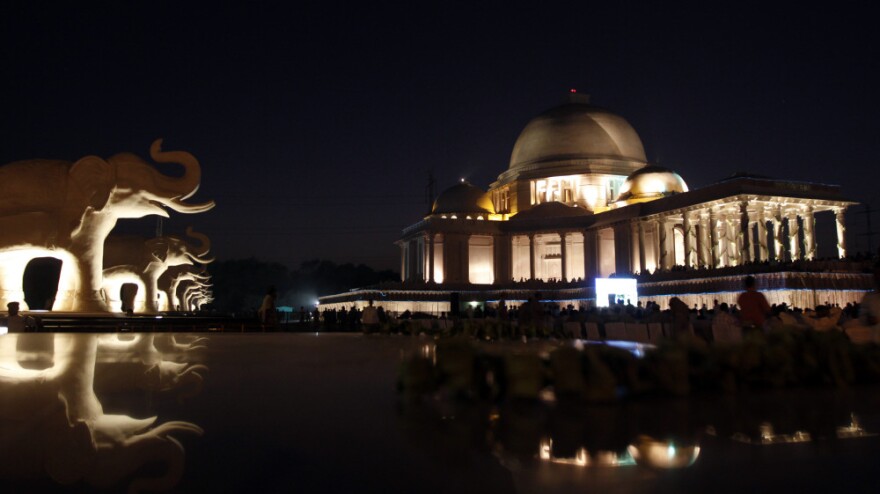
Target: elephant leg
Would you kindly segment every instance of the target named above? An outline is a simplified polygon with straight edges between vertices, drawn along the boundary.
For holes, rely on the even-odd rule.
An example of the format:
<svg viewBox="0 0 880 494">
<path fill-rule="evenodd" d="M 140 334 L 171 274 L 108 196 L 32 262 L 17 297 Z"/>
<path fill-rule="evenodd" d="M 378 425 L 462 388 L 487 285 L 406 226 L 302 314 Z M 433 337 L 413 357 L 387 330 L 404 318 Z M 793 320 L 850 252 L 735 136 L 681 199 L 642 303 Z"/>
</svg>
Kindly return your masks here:
<svg viewBox="0 0 880 494">
<path fill-rule="evenodd" d="M 55 366 L 53 370 L 56 374 L 55 380 L 58 382 L 59 392 L 67 407 L 68 419 L 72 423 L 78 420 L 90 421 L 103 415 L 103 409 L 94 391 L 94 383 L 98 338 L 96 334 L 70 333 L 60 333 L 55 335 Z"/>
<path fill-rule="evenodd" d="M 70 247 L 70 253 L 75 261 L 75 268 L 69 273 L 76 276 L 70 283 L 76 287 L 70 299 L 70 310 L 78 312 L 110 312 L 110 307 L 106 302 L 102 287 L 103 283 L 103 242 L 109 232 L 109 228 L 106 233 L 97 231 L 92 233 L 96 238 L 79 238 L 87 235 L 81 232 Z"/>
<path fill-rule="evenodd" d="M 33 258 L 33 254 L 29 253 L 24 253 L 14 252 L 4 254 L 0 263 L 0 310 L 4 310 L 8 303 L 13 302 L 19 302 L 20 306 L 20 310 L 29 310 L 25 300 L 23 288 L 23 275 L 28 262 Z"/>
<path fill-rule="evenodd" d="M 157 276 L 144 276 L 142 280 L 144 287 L 144 312 L 150 314 L 154 314 L 158 312 L 157 291 L 158 293 L 157 284 Z"/>
<path fill-rule="evenodd" d="M 64 262 L 62 265 L 57 292 L 56 291 L 55 300 L 51 310 L 56 311 L 73 311 L 73 298 L 76 291 L 76 280 L 78 277 L 75 266 L 70 262 Z"/>
</svg>

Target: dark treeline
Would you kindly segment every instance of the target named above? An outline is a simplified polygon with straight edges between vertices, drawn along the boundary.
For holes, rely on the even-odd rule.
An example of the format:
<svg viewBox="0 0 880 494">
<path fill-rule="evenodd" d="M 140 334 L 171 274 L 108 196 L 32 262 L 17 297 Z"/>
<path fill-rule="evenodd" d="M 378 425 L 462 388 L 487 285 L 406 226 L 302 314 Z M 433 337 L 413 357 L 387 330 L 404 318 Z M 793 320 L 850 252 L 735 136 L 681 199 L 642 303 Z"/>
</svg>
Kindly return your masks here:
<svg viewBox="0 0 880 494">
<path fill-rule="evenodd" d="M 302 306 L 309 310 L 313 308 L 318 296 L 342 292 L 355 288 L 368 286 L 384 281 L 399 280 L 399 274 L 390 270 L 377 271 L 363 264 L 355 265 L 350 263 L 340 264 L 324 260 L 312 260 L 304 262 L 296 269 L 290 269 L 283 264 L 263 261 L 253 258 L 218 261 L 208 265 L 208 270 L 212 276 L 213 291 L 215 299 L 211 306 L 219 312 L 238 312 L 255 310 L 259 307 L 268 287 L 274 284 L 278 293 L 277 305 L 298 308 Z"/>
</svg>

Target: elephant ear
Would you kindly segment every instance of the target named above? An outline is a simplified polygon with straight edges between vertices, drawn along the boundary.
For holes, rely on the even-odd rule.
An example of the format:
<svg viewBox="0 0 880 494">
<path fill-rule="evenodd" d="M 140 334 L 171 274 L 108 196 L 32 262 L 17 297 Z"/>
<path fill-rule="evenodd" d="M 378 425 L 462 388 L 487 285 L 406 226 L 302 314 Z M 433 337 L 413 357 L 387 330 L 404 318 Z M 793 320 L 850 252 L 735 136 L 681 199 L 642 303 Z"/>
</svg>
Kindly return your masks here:
<svg viewBox="0 0 880 494">
<path fill-rule="evenodd" d="M 111 164 L 96 156 L 86 156 L 73 164 L 70 170 L 70 178 L 85 199 L 85 204 L 97 211 L 105 207 L 109 199 L 113 183 L 113 170 Z"/>
</svg>

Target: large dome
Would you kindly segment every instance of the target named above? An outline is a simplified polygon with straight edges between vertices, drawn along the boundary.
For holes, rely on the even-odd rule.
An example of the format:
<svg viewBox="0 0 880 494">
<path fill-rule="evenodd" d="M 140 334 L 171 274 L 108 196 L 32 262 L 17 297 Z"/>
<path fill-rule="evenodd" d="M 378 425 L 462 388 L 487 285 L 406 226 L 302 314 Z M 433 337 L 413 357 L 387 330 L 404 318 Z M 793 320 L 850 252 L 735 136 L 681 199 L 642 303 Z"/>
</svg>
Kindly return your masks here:
<svg viewBox="0 0 880 494">
<path fill-rule="evenodd" d="M 434 202 L 431 214 L 490 214 L 494 213 L 493 205 L 487 193 L 479 188 L 465 181 L 461 182 L 443 191 Z"/>
<path fill-rule="evenodd" d="M 637 133 L 625 119 L 607 110 L 591 105 L 586 95 L 572 94 L 569 103 L 553 108 L 537 116 L 528 123 L 519 136 L 512 151 L 509 167 L 511 171 L 524 171 L 547 167 L 551 168 L 574 161 L 630 162 L 638 167 L 644 165 L 647 161 L 642 143 Z"/>
</svg>

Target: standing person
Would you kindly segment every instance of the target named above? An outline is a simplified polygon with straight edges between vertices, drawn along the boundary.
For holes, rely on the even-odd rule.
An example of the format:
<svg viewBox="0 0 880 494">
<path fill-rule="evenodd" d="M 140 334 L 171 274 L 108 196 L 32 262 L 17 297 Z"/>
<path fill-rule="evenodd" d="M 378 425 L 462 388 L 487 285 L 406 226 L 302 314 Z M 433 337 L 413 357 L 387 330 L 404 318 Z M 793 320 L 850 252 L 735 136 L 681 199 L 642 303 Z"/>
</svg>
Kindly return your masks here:
<svg viewBox="0 0 880 494">
<path fill-rule="evenodd" d="M 880 266 L 874 272 L 875 289 L 871 292 L 865 294 L 859 306 L 859 316 L 863 325 L 871 329 L 871 339 L 875 342 L 880 342 Z"/>
<path fill-rule="evenodd" d="M 262 328 L 265 331 L 275 330 L 278 324 L 276 307 L 275 303 L 276 297 L 276 290 L 275 286 L 270 286 L 267 291 L 267 293 L 264 297 L 262 304 L 258 311 L 258 313 Z"/>
<path fill-rule="evenodd" d="M 19 309 L 20 305 L 19 302 L 11 302 L 7 304 L 8 312 L 8 316 L 2 321 L 8 329 L 9 333 L 18 332 L 26 332 L 35 331 L 36 323 L 33 317 L 19 315 Z"/>
<path fill-rule="evenodd" d="M 772 310 L 765 296 L 756 289 L 756 279 L 752 276 L 747 276 L 744 281 L 745 292 L 741 293 L 736 301 L 739 308 L 739 317 L 744 329 L 749 328 L 763 329 L 764 324 L 768 315 Z"/>
<path fill-rule="evenodd" d="M 677 297 L 672 297 L 669 302 L 669 306 L 672 317 L 672 326 L 673 336 L 677 337 L 681 335 L 690 334 L 691 330 L 690 315 L 690 311 L 686 303 Z"/>
<path fill-rule="evenodd" d="M 377 331 L 379 324 L 379 316 L 376 307 L 374 307 L 372 298 L 368 302 L 368 306 L 363 309 L 361 317 L 361 320 L 363 328 L 363 332 L 367 334 L 372 333 Z"/>
</svg>

